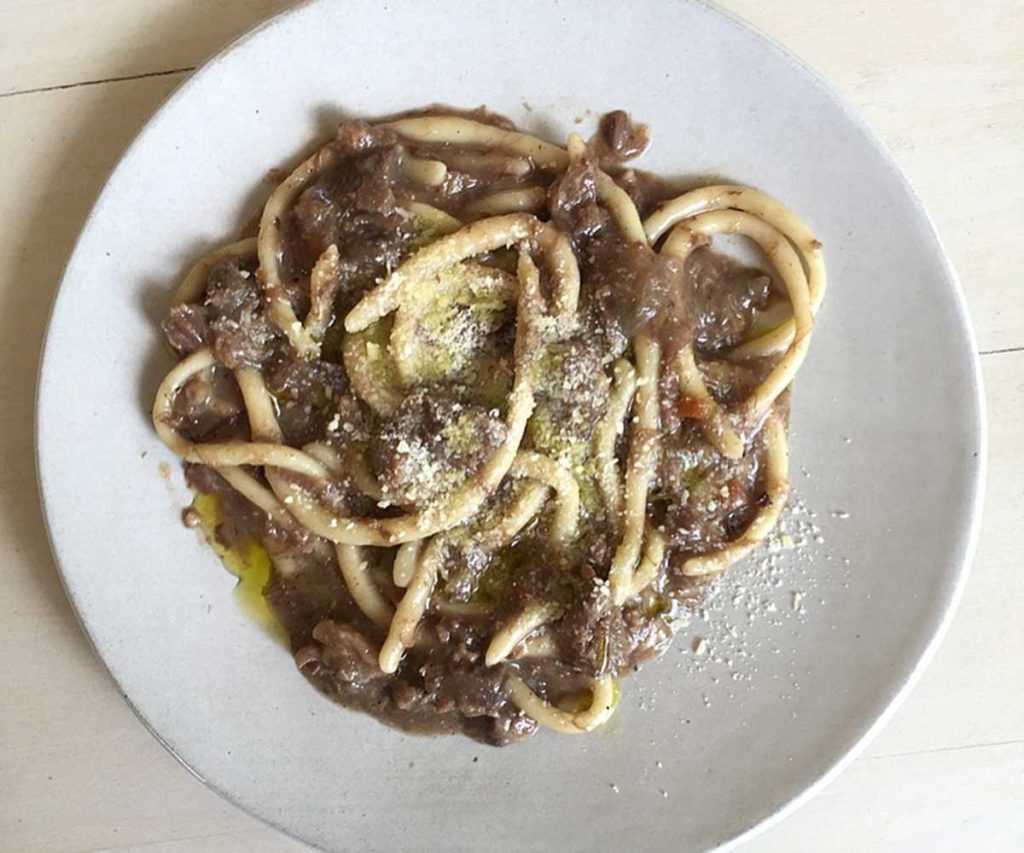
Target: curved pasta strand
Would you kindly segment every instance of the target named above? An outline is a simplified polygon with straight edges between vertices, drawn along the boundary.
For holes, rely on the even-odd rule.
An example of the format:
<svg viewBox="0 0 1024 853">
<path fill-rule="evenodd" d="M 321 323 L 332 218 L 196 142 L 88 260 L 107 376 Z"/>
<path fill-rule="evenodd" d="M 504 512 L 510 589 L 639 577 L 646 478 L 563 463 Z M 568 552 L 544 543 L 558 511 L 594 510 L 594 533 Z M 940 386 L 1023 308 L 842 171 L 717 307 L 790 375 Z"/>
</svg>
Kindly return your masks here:
<svg viewBox="0 0 1024 853">
<path fill-rule="evenodd" d="M 763 414 L 782 391 L 789 385 L 806 356 L 810 343 L 814 320 L 807 277 L 796 253 L 783 234 L 766 221 L 743 211 L 727 210 L 717 210 L 695 216 L 676 225 L 661 251 L 684 259 L 702 242 L 701 238 L 718 233 L 739 233 L 757 242 L 780 275 L 787 289 L 793 312 L 793 336 L 785 351 L 766 378 L 758 385 L 744 404 L 745 411 L 754 418 Z"/>
<path fill-rule="evenodd" d="M 827 286 L 827 277 L 821 243 L 799 216 L 771 196 L 751 188 L 737 185 L 713 185 L 694 190 L 662 204 L 643 224 L 650 245 L 654 246 L 663 234 L 679 222 L 709 211 L 731 209 L 748 213 L 764 221 L 786 237 L 799 252 L 807 273 L 809 301 L 812 313 L 816 313 L 822 302 Z M 794 319 L 789 319 L 763 335 L 736 348 L 732 353 L 739 358 L 762 357 L 789 347 L 796 333 Z"/>
<path fill-rule="evenodd" d="M 775 525 L 785 504 L 789 492 L 788 469 L 788 447 L 784 427 L 779 416 L 773 413 L 766 421 L 763 428 L 766 455 L 764 488 L 767 499 L 765 505 L 759 507 L 754 517 L 740 536 L 717 551 L 687 559 L 683 564 L 683 573 L 688 576 L 700 576 L 720 573 L 747 554 L 763 540 Z"/>
<path fill-rule="evenodd" d="M 609 576 L 612 603 L 620 607 L 632 592 L 634 569 L 639 561 L 646 515 L 648 492 L 653 479 L 658 440 L 658 381 L 660 354 L 660 346 L 644 333 L 635 340 L 637 383 L 637 414 L 627 460 L 622 538 L 612 558 Z"/>
<path fill-rule="evenodd" d="M 385 124 L 404 138 L 420 143 L 444 143 L 503 149 L 527 157 L 543 169 L 563 169 L 568 161 L 568 156 L 564 149 L 528 134 L 509 130 L 455 116 L 422 116 L 396 120 Z"/>
<path fill-rule="evenodd" d="M 613 678 L 607 675 L 595 680 L 592 689 L 591 705 L 584 711 L 575 713 L 563 711 L 537 695 L 518 675 L 509 675 L 507 679 L 508 693 L 513 703 L 542 726 L 564 734 L 582 734 L 590 732 L 605 724 L 613 714 L 617 703 L 617 687 Z"/>
<path fill-rule="evenodd" d="M 625 421 L 633 404 L 636 387 L 636 372 L 626 359 L 620 359 L 613 366 L 613 378 L 607 409 L 595 428 L 593 439 L 593 451 L 597 482 L 609 519 L 617 526 L 620 522 L 623 497 L 618 465 L 614 454 L 616 439 L 625 432 Z"/>
</svg>

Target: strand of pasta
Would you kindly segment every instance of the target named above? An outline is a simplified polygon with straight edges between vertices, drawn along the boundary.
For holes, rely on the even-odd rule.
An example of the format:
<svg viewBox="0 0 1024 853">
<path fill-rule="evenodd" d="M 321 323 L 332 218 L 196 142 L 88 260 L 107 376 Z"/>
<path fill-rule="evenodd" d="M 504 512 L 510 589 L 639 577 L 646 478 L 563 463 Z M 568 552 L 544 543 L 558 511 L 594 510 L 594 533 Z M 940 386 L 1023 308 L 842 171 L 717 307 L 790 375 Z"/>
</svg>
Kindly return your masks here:
<svg viewBox="0 0 1024 853">
<path fill-rule="evenodd" d="M 523 640 L 513 651 L 509 656 L 509 660 L 519 660 L 527 658 L 551 658 L 556 656 L 558 652 L 557 644 L 550 632 L 542 628 Z"/>
<path fill-rule="evenodd" d="M 665 535 L 649 524 L 646 531 L 646 538 L 643 555 L 633 578 L 631 595 L 637 595 L 653 583 L 658 577 L 665 557 L 667 544 Z"/>
<path fill-rule="evenodd" d="M 275 522 L 286 530 L 294 530 L 299 529 L 299 525 L 271 491 L 261 484 L 256 478 L 249 474 L 242 468 L 234 466 L 222 466 L 215 469 L 228 483 L 232 488 L 264 512 Z"/>
<path fill-rule="evenodd" d="M 303 450 L 326 468 L 333 477 L 338 478 L 346 477 L 356 488 L 364 496 L 378 502 L 383 501 L 383 494 L 379 484 L 363 452 L 356 446 L 348 446 L 344 455 L 330 445 L 320 442 L 315 442 L 304 446 Z"/>
<path fill-rule="evenodd" d="M 401 168 L 404 176 L 414 182 L 426 187 L 437 187 L 444 183 L 448 173 L 446 164 L 438 160 L 418 157 L 403 151 L 401 162 Z"/>
<path fill-rule="evenodd" d="M 543 169 L 560 169 L 565 167 L 569 157 L 562 148 L 530 135 L 455 116 L 424 116 L 395 120 L 384 125 L 392 128 L 401 136 L 418 143 L 444 143 L 503 149 L 527 157 Z"/>
<path fill-rule="evenodd" d="M 429 604 L 432 610 L 442 616 L 470 619 L 487 619 L 492 615 L 493 607 L 488 604 L 470 601 L 465 602 L 434 599 Z"/>
<path fill-rule="evenodd" d="M 344 321 L 345 330 L 357 333 L 397 309 L 408 289 L 423 286 L 435 278 L 440 271 L 470 257 L 532 240 L 536 241 L 555 282 L 555 290 L 566 304 L 565 309 L 575 313 L 579 292 L 579 268 L 567 238 L 553 226 L 529 214 L 520 213 L 497 216 L 475 222 L 422 248 L 361 299 L 348 313 Z"/>
<path fill-rule="evenodd" d="M 303 448 L 304 452 L 324 466 L 332 476 L 340 478 L 345 475 L 345 466 L 340 452 L 330 445 L 323 442 L 312 442 Z"/>
<path fill-rule="evenodd" d="M 721 453 L 728 458 L 735 459 L 742 457 L 745 447 L 742 439 L 728 421 L 725 411 L 710 393 L 699 371 L 695 358 L 692 345 L 682 347 L 677 357 L 677 367 L 680 384 L 680 395 L 696 402 L 701 411 L 700 419 L 703 432 L 708 441 Z"/>
<path fill-rule="evenodd" d="M 383 673 L 390 674 L 396 672 L 406 649 L 413 645 L 419 623 L 432 595 L 440 571 L 443 552 L 447 544 L 445 535 L 435 537 L 425 546 L 403 596 L 397 607 L 379 654 L 379 666 Z"/>
<path fill-rule="evenodd" d="M 615 442 L 624 431 L 624 423 L 632 406 L 636 387 L 636 372 L 627 359 L 619 359 L 613 366 L 613 379 L 606 411 L 596 425 L 592 439 L 596 480 L 604 502 L 608 520 L 617 529 L 621 523 L 622 499 L 622 487 L 615 455 Z"/>
<path fill-rule="evenodd" d="M 594 680 L 590 706 L 584 711 L 574 713 L 561 710 L 537 694 L 517 675 L 509 674 L 506 679 L 508 695 L 516 706 L 543 726 L 564 734 L 581 734 L 590 732 L 607 722 L 614 712 L 617 702 L 617 687 L 613 678 L 609 674 Z"/>
<path fill-rule="evenodd" d="M 494 633 L 485 654 L 485 666 L 493 666 L 505 660 L 516 646 L 543 625 L 556 618 L 561 613 L 562 607 L 552 603 L 535 602 L 529 603 L 515 616 L 506 622 Z"/>
<path fill-rule="evenodd" d="M 565 543 L 576 534 L 580 505 L 579 485 L 572 473 L 550 457 L 533 451 L 520 450 L 509 470 L 509 476 L 530 478 L 550 487 L 556 494 L 556 508 L 550 531 L 553 541 Z"/>
<path fill-rule="evenodd" d="M 335 156 L 330 146 L 325 146 L 305 161 L 283 181 L 271 195 L 266 204 L 262 213 L 257 241 L 257 249 L 267 302 L 269 318 L 281 331 L 301 357 L 315 357 L 319 352 L 319 346 L 298 319 L 281 282 L 281 262 L 283 253 L 280 226 L 283 218 L 290 207 L 316 176 L 326 169 L 334 162 Z"/>
<path fill-rule="evenodd" d="M 519 494 L 507 511 L 503 513 L 498 523 L 479 532 L 475 537 L 476 545 L 484 551 L 496 551 L 510 543 L 541 511 L 549 496 L 549 486 L 536 480 L 528 480 L 523 483 Z M 564 500 L 557 511 L 564 513 Z"/>
<path fill-rule="evenodd" d="M 303 323 L 304 332 L 319 346 L 330 322 L 334 301 L 341 284 L 340 258 L 337 246 L 333 243 L 320 256 L 314 265 L 310 277 L 310 292 L 311 304 L 310 309 Z"/>
<path fill-rule="evenodd" d="M 394 607 L 381 593 L 371 578 L 363 551 L 360 546 L 337 544 L 335 548 L 340 570 L 345 583 L 357 606 L 378 627 L 385 628 L 390 625 L 394 612 Z"/>
<path fill-rule="evenodd" d="M 529 158 L 520 156 L 515 157 L 497 152 L 462 151 L 452 148 L 443 148 L 433 153 L 437 158 L 443 160 L 450 168 L 470 173 L 478 172 L 491 173 L 520 178 L 526 177 L 532 172 L 533 167 Z"/>
<path fill-rule="evenodd" d="M 641 219 L 634 203 L 628 193 L 624 190 L 606 173 L 598 168 L 596 178 L 596 187 L 599 200 L 608 208 L 619 227 L 623 237 L 630 242 L 639 243 L 646 243 L 646 237 Z"/>
<path fill-rule="evenodd" d="M 628 193 L 624 190 L 606 173 L 595 165 L 594 169 L 596 194 L 598 199 L 609 211 L 616 222 L 623 237 L 630 242 L 647 244 L 647 240 L 642 221 L 634 203 Z M 572 133 L 568 136 L 567 149 L 570 163 L 575 164 L 587 155 L 587 147 L 580 134 Z"/>
<path fill-rule="evenodd" d="M 463 226 L 463 222 L 445 211 L 426 203 L 415 201 L 410 201 L 405 204 L 404 208 L 399 209 L 414 218 L 424 222 L 429 222 L 432 230 L 440 236 L 445 236 L 458 230 Z"/>
<path fill-rule="evenodd" d="M 284 437 L 278 422 L 273 399 L 260 372 L 254 368 L 242 367 L 234 371 L 235 379 L 241 393 L 250 427 L 251 437 L 255 440 L 283 444 Z"/>
<path fill-rule="evenodd" d="M 395 554 L 393 566 L 393 582 L 396 587 L 404 589 L 408 586 L 415 572 L 423 547 L 423 540 L 416 540 L 400 545 Z"/>
<path fill-rule="evenodd" d="M 519 212 L 540 213 L 544 211 L 547 199 L 547 190 L 542 187 L 527 187 L 505 190 L 486 196 L 468 205 L 465 209 L 466 217 L 472 219 Z"/>
<path fill-rule="evenodd" d="M 552 315 L 539 318 L 538 323 L 547 338 L 568 337 L 577 327 L 576 313 L 579 295 L 579 274 L 574 255 L 568 243 L 560 238 L 560 232 L 553 229 L 546 229 L 540 232 L 537 241 L 540 250 L 548 256 L 548 262 L 555 271 L 556 281 L 553 298 Z M 518 257 L 517 272 L 520 280 L 529 282 L 536 292 L 540 293 L 540 280 L 539 269 L 529 254 L 522 252 Z"/>
<path fill-rule="evenodd" d="M 788 469 L 788 448 L 784 425 L 779 415 L 773 411 L 766 420 L 762 430 L 765 456 L 764 487 L 767 500 L 764 506 L 760 506 L 751 521 L 741 535 L 719 550 L 687 559 L 682 566 L 683 575 L 698 576 L 720 573 L 747 554 L 764 539 L 775 525 L 785 504 L 789 492 Z"/>
<path fill-rule="evenodd" d="M 383 490 L 366 457 L 365 452 L 360 452 L 358 448 L 353 446 L 348 448 L 346 455 L 346 469 L 356 486 L 362 494 L 380 503 L 384 498 Z"/>
<path fill-rule="evenodd" d="M 760 218 L 786 237 L 799 252 L 806 270 L 811 311 L 816 313 L 823 299 L 828 284 L 821 242 L 798 216 L 771 196 L 750 188 L 736 185 L 714 185 L 692 191 L 662 204 L 643 224 L 650 245 L 654 246 L 660 237 L 677 223 L 708 211 L 727 209 L 739 210 Z M 738 358 L 762 357 L 789 347 L 796 334 L 796 324 L 791 317 L 774 329 L 734 349 L 732 354 Z"/>
<path fill-rule="evenodd" d="M 461 528 L 436 536 L 424 547 L 408 580 L 405 593 L 399 605 L 380 653 L 381 670 L 389 674 L 397 669 L 405 650 L 409 647 L 433 593 L 445 549 L 459 533 L 470 533 L 481 543 L 497 548 L 503 547 L 522 529 L 515 524 L 525 526 L 533 518 L 521 509 L 532 509 L 535 503 L 528 490 L 522 503 L 526 505 L 512 515 L 512 524 L 500 523 L 497 529 L 471 531 Z M 555 492 L 557 498 L 555 519 L 552 525 L 552 537 L 569 537 L 574 532 L 579 508 L 578 485 L 573 477 L 549 457 L 530 451 L 520 451 L 509 471 L 510 476 L 534 480 Z M 408 571 L 408 561 L 417 560 L 410 549 L 406 549 L 401 572 L 403 581 Z"/>
<path fill-rule="evenodd" d="M 684 259 L 709 235 L 719 233 L 739 233 L 757 242 L 780 275 L 787 289 L 793 313 L 794 333 L 788 346 L 769 374 L 754 390 L 743 406 L 744 412 L 755 418 L 766 412 L 776 398 L 791 382 L 806 356 L 813 327 L 813 312 L 811 307 L 807 278 L 798 256 L 785 236 L 766 221 L 746 212 L 733 210 L 714 210 L 682 221 L 676 225 L 663 246 L 662 252 Z"/>
<path fill-rule="evenodd" d="M 615 606 L 621 606 L 631 593 L 633 573 L 639 559 L 643 537 L 648 491 L 653 478 L 658 440 L 658 377 L 661 346 L 652 340 L 647 333 L 641 333 L 634 341 L 637 377 L 636 408 L 633 433 L 627 459 L 623 528 L 622 538 L 612 558 L 609 574 L 612 601 Z"/>
<path fill-rule="evenodd" d="M 284 436 L 277 419 L 275 403 L 260 372 L 254 368 L 244 367 L 235 370 L 234 375 L 242 396 L 250 428 L 251 439 L 284 445 Z M 283 475 L 281 470 L 272 466 L 264 466 L 264 475 L 271 490 L 281 503 L 287 507 L 294 502 L 294 496 L 290 494 L 292 484 Z M 329 469 L 324 466 L 324 481 L 330 477 Z M 315 457 L 311 456 L 303 450 L 309 459 L 316 461 Z"/>
</svg>

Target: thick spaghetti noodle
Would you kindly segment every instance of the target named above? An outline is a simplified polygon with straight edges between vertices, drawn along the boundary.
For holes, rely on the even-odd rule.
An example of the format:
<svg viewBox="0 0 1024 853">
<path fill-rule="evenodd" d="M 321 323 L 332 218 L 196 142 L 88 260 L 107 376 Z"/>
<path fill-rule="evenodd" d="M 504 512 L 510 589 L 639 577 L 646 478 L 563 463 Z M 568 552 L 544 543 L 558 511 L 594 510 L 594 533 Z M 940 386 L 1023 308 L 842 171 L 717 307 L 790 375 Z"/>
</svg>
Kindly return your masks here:
<svg viewBox="0 0 1024 853">
<path fill-rule="evenodd" d="M 644 149 L 648 134 L 620 112 L 606 115 L 589 144 L 573 133 L 564 148 L 523 133 L 492 114 L 433 110 L 383 123 L 344 122 L 333 140 L 300 165 L 270 196 L 255 235 L 217 250 L 193 266 L 176 294 L 164 331 L 182 359 L 158 389 L 152 415 L 159 438 L 184 461 L 192 486 L 213 496 L 220 548 L 265 549 L 275 569 L 263 597 L 286 630 L 302 672 L 333 697 L 407 729 L 457 731 L 500 745 L 530 734 L 538 724 L 566 733 L 588 732 L 608 721 L 618 700 L 617 674 L 665 649 L 677 618 L 706 582 L 760 543 L 775 525 L 787 498 L 786 392 L 806 355 L 826 280 L 820 244 L 796 215 L 766 195 L 746 187 L 714 186 L 674 195 L 650 176 L 621 166 Z M 740 234 L 762 250 L 768 272 L 744 267 L 709 246 L 718 234 Z"/>
</svg>

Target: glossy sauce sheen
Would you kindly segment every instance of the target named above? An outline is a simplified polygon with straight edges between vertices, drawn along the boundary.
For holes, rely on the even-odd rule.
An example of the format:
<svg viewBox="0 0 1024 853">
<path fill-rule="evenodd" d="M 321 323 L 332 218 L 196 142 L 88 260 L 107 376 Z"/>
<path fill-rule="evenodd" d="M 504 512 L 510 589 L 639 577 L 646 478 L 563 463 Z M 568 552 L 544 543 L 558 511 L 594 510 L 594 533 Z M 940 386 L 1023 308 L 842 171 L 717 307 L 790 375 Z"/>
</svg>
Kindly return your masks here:
<svg viewBox="0 0 1024 853">
<path fill-rule="evenodd" d="M 408 387 L 395 413 L 379 416 L 354 392 L 343 363 L 343 317 L 365 292 L 431 237 L 433 225 L 410 216 L 405 205 L 421 201 L 468 222 L 481 199 L 500 191 L 542 186 L 546 192 L 539 213 L 569 235 L 581 270 L 581 330 L 545 353 L 535 393 L 537 405 L 522 446 L 567 460 L 584 453 L 608 401 L 610 363 L 630 354 L 629 339 L 643 328 L 651 332 L 669 355 L 693 340 L 713 393 L 722 400 L 743 396 L 763 372 L 763 366 L 728 363 L 717 354 L 744 339 L 756 314 L 779 299 L 769 276 L 702 247 L 684 264 L 624 240 L 594 191 L 594 165 L 599 163 L 633 196 L 642 216 L 678 191 L 620 164 L 646 147 L 646 132 L 617 112 L 605 117 L 582 162 L 561 173 L 543 172 L 522 158 L 482 148 L 402 143 L 393 131 L 356 121 L 343 123 L 330 147 L 330 164 L 301 195 L 279 223 L 285 238 L 282 280 L 299 318 L 309 310 L 309 273 L 330 244 L 339 248 L 343 278 L 319 361 L 297 359 L 264 314 L 255 261 L 224 260 L 212 270 L 201 302 L 175 307 L 163 326 L 172 345 L 182 355 L 209 344 L 222 365 L 190 381 L 175 404 L 175 426 L 194 441 L 248 436 L 247 420 L 230 369 L 248 365 L 260 369 L 279 406 L 279 422 L 289 445 L 325 442 L 346 459 L 359 453 L 389 500 L 373 501 L 345 474 L 319 497 L 347 515 L 388 516 L 441 497 L 453 477 L 478 467 L 503 439 L 502 401 L 510 385 L 514 312 L 495 311 L 480 347 L 487 367 Z M 231 489 L 211 468 L 187 465 L 188 481 L 201 495 L 216 496 L 216 520 L 206 530 L 230 560 L 262 548 L 274 566 L 262 594 L 289 641 L 301 672 L 333 699 L 411 732 L 459 732 L 498 746 L 530 735 L 537 725 L 508 700 L 504 681 L 516 669 L 551 701 L 572 707 L 595 676 L 628 671 L 667 648 L 676 618 L 701 595 L 702 584 L 678 573 L 682 558 L 716 549 L 743 529 L 761 495 L 759 438 L 737 462 L 720 457 L 674 403 L 679 383 L 668 369 L 661 377 L 663 440 L 647 512 L 668 535 L 671 551 L 656 583 L 621 609 L 606 607 L 608 565 L 617 543 L 592 484 L 581 482 L 581 536 L 569 549 L 556 547 L 546 532 L 549 513 L 542 513 L 506 550 L 488 554 L 469 542 L 447 547 L 441 577 L 413 647 L 394 676 L 382 674 L 376 660 L 384 633 L 360 612 L 342 581 L 331 544 L 310 534 L 287 533 Z M 509 662 L 487 667 L 482 657 L 496 626 L 536 600 L 559 602 L 563 615 L 537 637 L 543 655 L 520 649 Z M 407 178 L 404 160 L 411 156 L 444 161 L 449 168 L 441 185 L 427 188 Z M 395 603 L 403 593 L 390 583 L 394 549 L 366 549 L 375 583 Z M 520 487 L 506 481 L 486 508 L 499 516 Z M 500 252 L 477 260 L 495 269 L 514 269 L 514 256 Z M 472 118 L 510 127 L 502 118 L 478 110 Z M 621 470 L 630 430 L 629 422 L 617 448 Z"/>
</svg>

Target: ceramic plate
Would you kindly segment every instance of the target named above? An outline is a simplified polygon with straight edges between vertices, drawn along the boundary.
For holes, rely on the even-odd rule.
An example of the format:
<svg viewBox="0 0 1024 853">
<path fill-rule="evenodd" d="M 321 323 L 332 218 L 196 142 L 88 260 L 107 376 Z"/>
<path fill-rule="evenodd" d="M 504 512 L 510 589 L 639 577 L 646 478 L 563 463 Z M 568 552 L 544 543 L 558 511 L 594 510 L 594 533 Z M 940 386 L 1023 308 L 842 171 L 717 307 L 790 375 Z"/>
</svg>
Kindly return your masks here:
<svg viewBox="0 0 1024 853">
<path fill-rule="evenodd" d="M 888 714 L 931 652 L 957 598 L 974 540 L 983 467 L 983 415 L 971 329 L 956 279 L 921 205 L 882 146 L 828 87 L 784 51 L 741 23 L 701 3 L 391 3 L 325 0 L 301 5 L 246 36 L 191 77 L 150 121 L 112 175 L 77 244 L 53 311 L 40 382 L 38 412 L 39 473 L 54 552 L 84 627 L 124 693 L 156 736 L 210 786 L 243 808 L 302 839 L 333 850 L 692 850 L 727 844 L 792 807 L 834 774 Z M 469 107 L 485 104 L 554 141 L 620 106 L 653 127 L 654 145 L 642 165 L 669 175 L 721 175 L 764 189 L 800 212 L 824 241 L 831 284 L 794 397 L 791 437 L 795 494 L 783 548 L 738 564 L 665 658 L 623 682 L 624 700 L 608 729 L 579 739 L 543 732 L 524 744 L 499 751 L 459 738 L 424 739 L 407 736 L 327 702 L 304 682 L 286 651 L 247 620 L 232 598 L 233 581 L 179 518 L 188 497 L 178 466 L 153 435 L 148 415 L 154 390 L 172 361 L 156 326 L 182 270 L 205 250 L 232 238 L 268 194 L 267 171 L 288 163 L 343 115 L 381 115 L 434 101 Z"/>
</svg>

